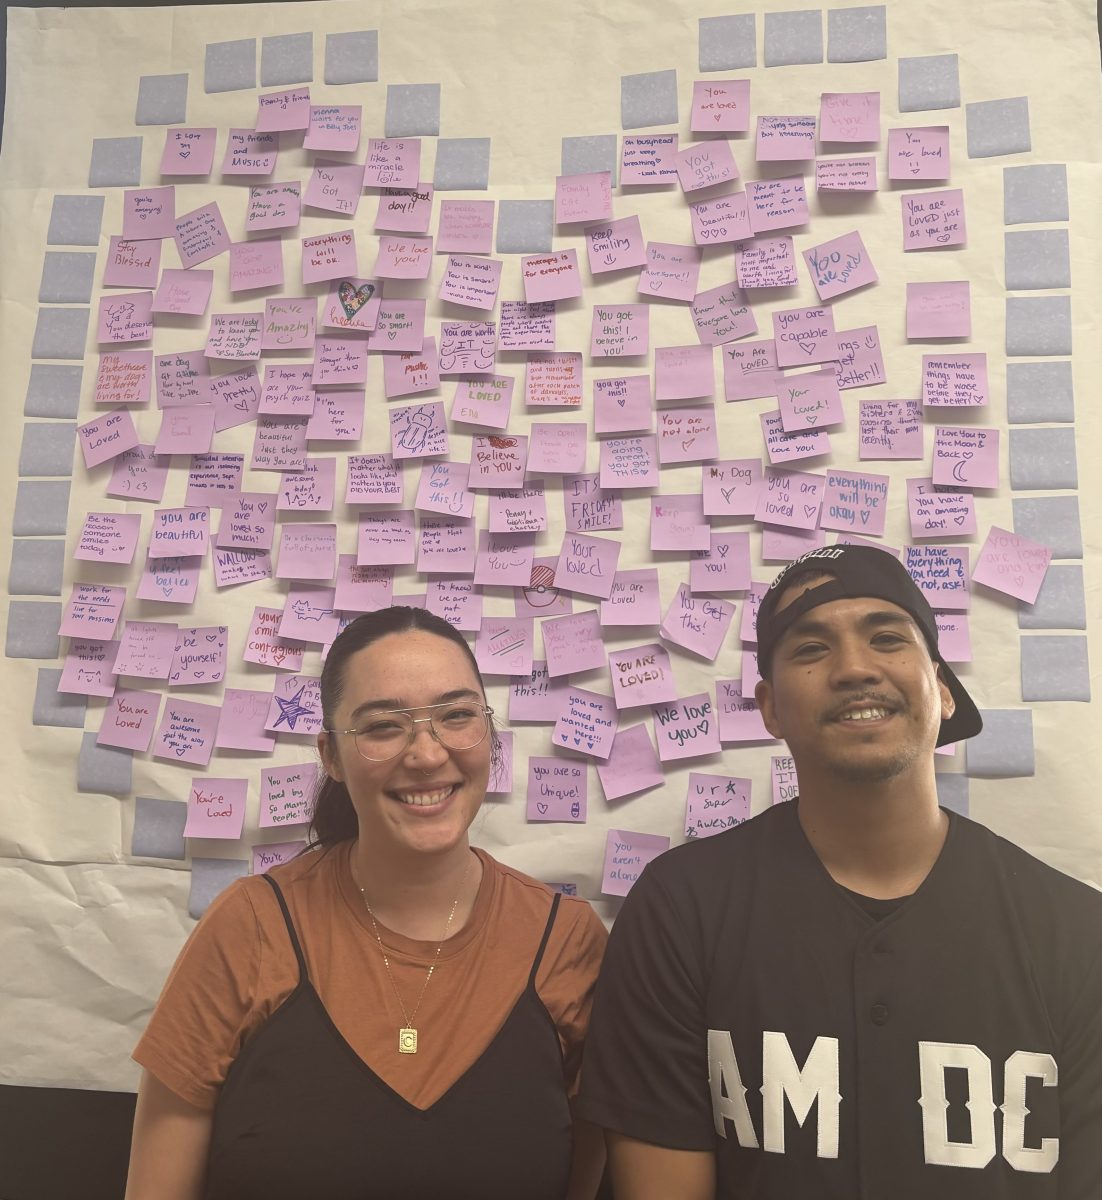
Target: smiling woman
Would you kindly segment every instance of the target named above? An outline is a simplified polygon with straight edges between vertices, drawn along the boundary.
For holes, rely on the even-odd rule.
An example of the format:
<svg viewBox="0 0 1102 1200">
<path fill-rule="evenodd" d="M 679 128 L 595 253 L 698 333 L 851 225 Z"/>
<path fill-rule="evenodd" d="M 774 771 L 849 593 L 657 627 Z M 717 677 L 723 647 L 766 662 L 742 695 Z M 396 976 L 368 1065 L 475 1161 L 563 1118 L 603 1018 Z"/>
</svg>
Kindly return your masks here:
<svg viewBox="0 0 1102 1200">
<path fill-rule="evenodd" d="M 310 848 L 296 860 L 230 888 L 212 905 L 180 956 L 135 1057 L 144 1066 L 127 1199 L 325 1196 L 534 1198 L 582 1200 L 595 1192 L 603 1158 L 598 1135 L 570 1115 L 593 987 L 606 935 L 587 903 L 562 896 L 469 847 L 468 830 L 483 801 L 498 742 L 474 656 L 454 627 L 421 609 L 392 608 L 355 619 L 331 647 L 320 682 L 325 728 L 317 740 L 326 776 L 318 795 Z"/>
</svg>

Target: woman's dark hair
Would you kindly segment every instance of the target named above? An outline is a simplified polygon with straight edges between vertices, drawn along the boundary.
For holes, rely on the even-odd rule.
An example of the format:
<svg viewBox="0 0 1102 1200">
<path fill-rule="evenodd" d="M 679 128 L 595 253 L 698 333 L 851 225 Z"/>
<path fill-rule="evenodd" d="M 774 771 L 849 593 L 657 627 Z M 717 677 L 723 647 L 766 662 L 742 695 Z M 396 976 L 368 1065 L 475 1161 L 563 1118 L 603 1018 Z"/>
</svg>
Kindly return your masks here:
<svg viewBox="0 0 1102 1200">
<path fill-rule="evenodd" d="M 387 635 L 422 630 L 459 645 L 467 658 L 485 695 L 485 688 L 475 656 L 461 633 L 446 620 L 424 609 L 405 606 L 393 606 L 356 617 L 334 640 L 324 663 L 320 681 L 320 690 L 324 724 L 329 729 L 333 724 L 333 714 L 343 695 L 347 662 L 354 655 Z M 357 836 L 359 824 L 346 785 L 324 773 L 319 779 L 316 791 L 314 811 L 309 830 L 309 849 L 317 847 L 327 848 Z M 496 765 L 500 757 L 500 741 L 491 719 L 492 762 Z"/>
</svg>

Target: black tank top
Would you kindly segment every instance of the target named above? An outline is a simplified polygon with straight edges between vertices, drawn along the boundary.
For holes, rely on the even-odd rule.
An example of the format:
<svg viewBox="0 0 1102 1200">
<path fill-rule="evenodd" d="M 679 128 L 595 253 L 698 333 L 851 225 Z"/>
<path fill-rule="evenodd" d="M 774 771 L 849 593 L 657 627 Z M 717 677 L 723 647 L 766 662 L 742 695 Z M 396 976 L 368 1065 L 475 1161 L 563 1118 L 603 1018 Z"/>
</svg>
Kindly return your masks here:
<svg viewBox="0 0 1102 1200">
<path fill-rule="evenodd" d="M 299 984 L 248 1042 L 229 1070 L 215 1109 L 205 1193 L 206 1200 L 509 1200 L 562 1200 L 567 1188 L 572 1148 L 571 1117 L 564 1088 L 561 1046 L 553 1023 L 535 990 L 535 979 L 561 899 L 556 895 L 523 992 L 483 1055 L 429 1108 L 421 1110 L 407 1102 L 360 1059 L 335 1026 L 310 981 L 305 959 L 282 892 L 271 876 L 265 875 L 279 902 L 299 967 Z"/>
</svg>

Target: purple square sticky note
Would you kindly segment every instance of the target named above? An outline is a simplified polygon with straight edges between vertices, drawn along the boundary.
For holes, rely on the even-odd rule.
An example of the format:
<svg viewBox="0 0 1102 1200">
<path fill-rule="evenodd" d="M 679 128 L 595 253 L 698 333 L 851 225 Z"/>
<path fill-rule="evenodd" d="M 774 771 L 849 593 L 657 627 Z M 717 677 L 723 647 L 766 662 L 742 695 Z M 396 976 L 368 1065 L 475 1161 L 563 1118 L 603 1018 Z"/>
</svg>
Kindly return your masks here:
<svg viewBox="0 0 1102 1200">
<path fill-rule="evenodd" d="M 934 610 L 967 611 L 970 606 L 970 554 L 967 546 L 923 546 L 905 546 L 903 564 Z"/>
<path fill-rule="evenodd" d="M 187 816 L 184 832 L 185 838 L 211 838 L 237 840 L 242 834 L 247 798 L 247 779 L 204 777 L 193 779 L 187 802 Z"/>
<path fill-rule="evenodd" d="M 525 403 L 527 407 L 553 407 L 576 408 L 581 407 L 583 396 L 582 371 L 582 354 L 574 352 L 534 352 L 528 356 L 525 384 Z"/>
<path fill-rule="evenodd" d="M 594 429 L 597 434 L 624 433 L 644 430 L 648 431 L 653 428 L 653 410 L 651 396 L 650 377 L 645 375 L 594 380 L 593 390 L 594 402 Z"/>
<path fill-rule="evenodd" d="M 753 236 L 749 220 L 748 202 L 745 192 L 740 192 L 700 200 L 689 205 L 694 241 L 698 246 L 739 241 Z"/>
<path fill-rule="evenodd" d="M 572 248 L 546 254 L 524 256 L 521 260 L 521 271 L 526 304 L 574 298 L 581 296 L 582 286 L 576 251 Z"/>
<path fill-rule="evenodd" d="M 105 286 L 156 288 L 158 281 L 161 250 L 161 242 L 157 240 L 127 240 L 113 235 L 110 240 L 103 280 Z"/>
<path fill-rule="evenodd" d="M 686 147 L 678 152 L 674 158 L 680 184 L 685 193 L 739 179 L 739 171 L 728 140 L 713 140 Z"/>
<path fill-rule="evenodd" d="M 122 237 L 132 240 L 173 238 L 175 230 L 175 186 L 161 186 L 142 189 L 124 190 L 123 205 Z"/>
<path fill-rule="evenodd" d="M 163 271 L 152 303 L 152 311 L 183 315 L 203 315 L 208 307 L 213 287 L 213 271 L 193 269 L 189 270 L 168 268 Z"/>
<path fill-rule="evenodd" d="M 173 128 L 166 131 L 166 137 L 160 165 L 161 176 L 207 176 L 212 170 L 217 129 L 213 128 Z"/>
<path fill-rule="evenodd" d="M 662 186 L 675 183 L 677 179 L 676 167 L 673 160 L 678 148 L 678 135 L 674 133 L 632 136 L 628 134 L 622 138 L 620 180 L 621 186 Z"/>
<path fill-rule="evenodd" d="M 587 796 L 587 771 L 583 763 L 552 757 L 531 757 L 528 761 L 528 776 L 526 800 L 526 815 L 529 822 L 565 822 L 584 823 L 586 818 Z"/>
<path fill-rule="evenodd" d="M 789 161 L 806 161 L 815 157 L 816 120 L 812 115 L 780 116 L 763 115 L 758 117 L 755 142 L 755 157 L 758 162 Z"/>
<path fill-rule="evenodd" d="M 721 749 L 718 725 L 711 696 L 705 692 L 654 707 L 654 730 L 660 761 L 666 762 L 718 753 Z"/>
<path fill-rule="evenodd" d="M 300 182 L 290 182 L 256 185 L 249 188 L 249 202 L 246 214 L 245 228 L 247 232 L 288 228 L 298 225 L 301 211 Z"/>
<path fill-rule="evenodd" d="M 657 626 L 661 620 L 660 593 L 657 572 L 653 567 L 638 570 L 617 572 L 609 599 L 601 601 L 600 614 L 602 625 L 645 626 Z"/>
<path fill-rule="evenodd" d="M 601 628 L 596 610 L 590 609 L 582 612 L 543 619 L 541 626 L 548 673 L 551 679 L 604 667 L 607 653 L 601 638 Z"/>
<path fill-rule="evenodd" d="M 152 558 L 205 555 L 209 546 L 210 522 L 208 507 L 185 507 L 181 508 L 159 508 L 154 513 L 149 545 L 149 554 Z"/>
<path fill-rule="evenodd" d="M 881 384 L 886 379 L 877 326 L 867 326 L 849 330 L 836 332 L 839 356 L 834 365 L 838 389 L 843 390 Z"/>
<path fill-rule="evenodd" d="M 755 519 L 764 523 L 805 530 L 812 530 L 818 527 L 826 477 L 811 473 L 770 467 L 765 473 L 764 487 L 759 496 Z"/>
<path fill-rule="evenodd" d="M 303 200 L 307 206 L 348 216 L 354 216 L 358 206 L 363 184 L 363 174 L 360 165 L 356 163 L 315 159 L 312 172 L 306 184 Z"/>
<path fill-rule="evenodd" d="M 932 480 L 935 485 L 956 488 L 996 488 L 999 484 L 999 432 L 998 428 L 958 427 L 937 426 L 935 432 L 932 466 Z"/>
<path fill-rule="evenodd" d="M 73 554 L 74 559 L 112 563 L 129 563 L 133 561 L 140 531 L 141 519 L 140 514 L 104 513 L 91 512 L 86 514 Z"/>
<path fill-rule="evenodd" d="M 904 193 L 901 197 L 901 209 L 903 229 L 903 249 L 907 251 L 963 245 L 967 240 L 963 189 L 946 189 L 929 192 Z"/>
<path fill-rule="evenodd" d="M 361 132 L 362 116 L 362 105 L 311 105 L 309 109 L 308 122 L 303 144 L 304 149 L 332 152 L 354 152 L 358 149 Z M 367 164 L 365 163 L 364 186 L 369 186 L 367 179 Z M 369 142 L 368 161 L 372 158 L 372 142 Z M 412 177 L 412 185 L 417 183 L 416 169 Z"/>
<path fill-rule="evenodd" d="M 630 488 L 654 487 L 658 485 L 659 473 L 656 438 L 653 434 L 636 437 L 605 439 L 600 444 L 600 462 L 599 479 L 601 487 L 612 490 Z"/>
<path fill-rule="evenodd" d="M 421 142 L 419 138 L 370 138 L 368 143 L 363 172 L 363 186 L 398 190 L 418 188 L 421 160 Z"/>
<path fill-rule="evenodd" d="M 138 351 L 113 351 L 100 354 L 94 393 L 94 402 L 97 406 L 146 405 L 150 399 L 153 367 L 152 350 Z"/>
<path fill-rule="evenodd" d="M 417 571 L 422 574 L 437 573 L 455 575 L 468 575 L 474 572 L 477 549 L 475 523 L 461 519 L 423 516 L 420 521 L 417 555 Z"/>
<path fill-rule="evenodd" d="M 190 268 L 217 256 L 229 248 L 230 239 L 217 204 L 213 202 L 176 218 L 174 237 L 181 264 L 185 268 Z"/>
<path fill-rule="evenodd" d="M 723 460 L 702 466 L 702 491 L 704 512 L 707 516 L 734 517 L 752 516 L 756 509 L 758 493 L 762 483 L 762 465 L 760 459 Z"/>
<path fill-rule="evenodd" d="M 972 580 L 1031 605 L 1035 602 L 1052 557 L 1052 550 L 1023 536 L 992 526 L 977 559 Z"/>
<path fill-rule="evenodd" d="M 261 768 L 260 780 L 260 810 L 258 823 L 260 828 L 306 825 L 313 815 L 313 803 L 318 769 L 316 763 L 300 763 L 287 766 Z"/>
<path fill-rule="evenodd" d="M 714 353 L 711 345 L 657 347 L 655 353 L 655 381 L 656 399 L 660 401 L 711 397 L 714 393 Z"/>
<path fill-rule="evenodd" d="M 594 758 L 607 759 L 611 750 L 618 723 L 617 709 L 611 697 L 576 687 L 571 687 L 552 733 L 552 744 Z"/>
<path fill-rule="evenodd" d="M 609 598 L 621 548 L 619 541 L 577 533 L 568 532 L 564 535 L 556 572 L 557 586 L 565 590 L 603 599 Z"/>
<path fill-rule="evenodd" d="M 230 247 L 230 290 L 234 293 L 255 289 L 281 287 L 284 279 L 283 266 L 283 242 L 279 237 L 273 237 L 232 243 Z"/>
<path fill-rule="evenodd" d="M 428 231 L 432 215 L 434 191 L 432 183 L 420 181 L 414 187 L 408 188 L 383 187 L 380 193 L 374 228 L 380 230 L 414 233 L 424 233 Z"/>
<path fill-rule="evenodd" d="M 441 201 L 436 243 L 437 252 L 458 252 L 471 255 L 489 254 L 492 249 L 495 205 L 494 200 L 463 200 L 454 199 Z"/>
<path fill-rule="evenodd" d="M 841 424 L 844 416 L 835 371 L 830 367 L 824 370 L 784 375 L 777 392 L 778 408 L 785 433 L 794 433 Z"/>
<path fill-rule="evenodd" d="M 641 874 L 646 865 L 669 848 L 670 839 L 662 836 L 615 829 L 607 833 L 601 888 L 603 895 L 626 896 Z"/>
<path fill-rule="evenodd" d="M 719 653 L 734 616 L 736 606 L 721 599 L 709 596 L 694 595 L 687 584 L 681 582 L 663 618 L 658 632 L 664 639 L 708 660 L 714 662 Z"/>
<path fill-rule="evenodd" d="M 419 280 L 427 278 L 432 264 L 433 242 L 432 237 L 396 234 L 379 236 L 378 252 L 372 274 L 383 279 Z"/>
<path fill-rule="evenodd" d="M 649 306 L 641 303 L 631 303 L 613 306 L 594 305 L 591 326 L 590 351 L 592 358 L 604 358 L 643 355 L 649 351 Z"/>
<path fill-rule="evenodd" d="M 646 264 L 646 246 L 638 216 L 633 214 L 619 219 L 602 222 L 585 228 L 586 245 L 589 267 L 592 274 L 596 275 L 608 272 L 637 268 Z"/>
<path fill-rule="evenodd" d="M 819 137 L 822 142 L 859 143 L 874 143 L 880 140 L 880 93 L 875 92 L 825 92 L 821 94 L 819 126 Z"/>
<path fill-rule="evenodd" d="M 733 401 L 776 396 L 778 387 L 783 376 L 778 366 L 775 339 L 769 338 L 735 345 L 725 345 L 722 352 L 725 396 L 728 401 Z"/>
<path fill-rule="evenodd" d="M 876 475 L 832 469 L 827 471 L 820 523 L 822 528 L 862 533 L 867 536 L 879 536 L 883 534 L 887 510 L 889 477 L 884 475 Z"/>
<path fill-rule="evenodd" d="M 820 300 L 824 301 L 850 292 L 877 281 L 878 276 L 859 233 L 855 231 L 803 251 L 803 257 Z"/>
<path fill-rule="evenodd" d="M 227 626 L 201 626 L 178 629 L 169 679 L 172 686 L 191 686 L 221 682 L 225 675 L 228 631 Z"/>
<path fill-rule="evenodd" d="M 775 237 L 757 237 L 736 247 L 736 277 L 741 288 L 750 289 L 796 286 L 798 279 L 792 238 L 789 234 Z"/>
<path fill-rule="evenodd" d="M 533 668 L 533 617 L 484 616 L 475 641 L 475 654 L 480 670 L 490 675 L 530 676 Z"/>
<path fill-rule="evenodd" d="M 757 323 L 744 292 L 736 284 L 726 284 L 698 294 L 695 298 L 690 310 L 701 343 L 709 347 L 757 333 Z M 709 362 L 709 375 L 713 368 Z"/>
<path fill-rule="evenodd" d="M 611 803 L 616 800 L 661 786 L 665 778 L 645 723 L 625 729 L 619 729 L 613 741 L 613 747 L 607 759 L 597 764 L 597 773 L 607 802 Z"/>
<path fill-rule="evenodd" d="M 832 361 L 837 358 L 838 350 L 833 310 L 825 307 L 774 310 L 772 317 L 778 365 L 783 368 Z"/>
<path fill-rule="evenodd" d="M 320 682 L 317 678 L 295 674 L 277 677 L 269 707 L 265 728 L 273 732 L 287 732 L 314 737 L 323 726 L 320 693 Z"/>
<path fill-rule="evenodd" d="M 785 177 L 785 178 L 748 181 L 745 188 L 747 197 L 750 226 L 755 233 L 801 226 L 810 219 L 803 176 Z"/>
<path fill-rule="evenodd" d="M 408 565 L 413 563 L 415 558 L 414 515 L 410 510 L 390 513 L 360 513 L 358 526 L 357 561 L 358 565 Z"/>
<path fill-rule="evenodd" d="M 278 159 L 279 132 L 258 132 L 252 129 L 229 128 L 226 147 L 221 169 L 224 176 L 241 176 L 262 177 L 272 175 Z"/>
<path fill-rule="evenodd" d="M 149 340 L 153 333 L 152 305 L 153 301 L 152 291 L 105 295 L 100 298 L 97 323 L 97 341 L 100 345 L 129 343 Z"/>
<path fill-rule="evenodd" d="M 694 81 L 693 90 L 690 128 L 694 132 L 745 132 L 749 130 L 750 108 L 750 79 L 709 80 Z"/>
<path fill-rule="evenodd" d="M 699 247 L 657 242 L 647 242 L 646 265 L 639 278 L 638 291 L 640 295 L 679 301 L 692 302 L 697 293 L 702 254 Z"/>
<path fill-rule="evenodd" d="M 583 472 L 586 464 L 587 426 L 580 422 L 559 423 L 549 422 L 533 422 L 531 426 L 532 435 L 527 460 L 527 471 L 529 476 L 537 474 L 553 474 L 570 475 Z M 520 441 L 524 439 L 499 439 Z"/>
<path fill-rule="evenodd" d="M 686 799 L 685 832 L 686 838 L 706 838 L 742 823 L 750 817 L 751 779 L 690 772 Z"/>
<path fill-rule="evenodd" d="M 817 159 L 815 165 L 815 183 L 817 191 L 860 192 L 878 191 L 876 160 L 875 156 L 860 156 L 847 158 Z"/>
<path fill-rule="evenodd" d="M 571 224 L 606 220 L 612 217 L 611 181 L 610 170 L 570 175 L 561 175 L 556 178 L 555 203 L 555 220 L 557 224 Z"/>
<path fill-rule="evenodd" d="M 355 235 L 351 229 L 301 239 L 301 276 L 303 285 L 333 279 L 352 278 L 358 275 Z"/>
<path fill-rule="evenodd" d="M 310 89 L 303 87 L 262 94 L 258 98 L 258 111 L 254 128 L 258 131 L 304 130 L 308 128 L 310 119 Z"/>
<path fill-rule="evenodd" d="M 693 595 L 712 595 L 743 592 L 750 587 L 750 551 L 748 533 L 710 531 L 708 548 L 694 554 L 690 564 L 690 590 Z"/>
<path fill-rule="evenodd" d="M 922 360 L 922 401 L 923 405 L 967 407 L 982 406 L 988 403 L 988 379 L 986 353 L 948 355 L 923 355 Z"/>
<path fill-rule="evenodd" d="M 909 339 L 968 338 L 971 334 L 970 282 L 966 281 L 908 282 L 906 286 L 906 335 Z"/>
<path fill-rule="evenodd" d="M 209 762 L 214 745 L 220 713 L 220 707 L 179 699 L 170 695 L 166 700 L 153 745 L 153 757 L 205 766 Z M 240 779 L 242 786 L 247 782 Z"/>
<path fill-rule="evenodd" d="M 530 580 L 534 555 L 534 536 L 527 533 L 495 533 L 481 529 L 478 536 L 478 549 L 475 560 L 474 581 L 480 587 L 492 586 L 525 587 Z"/>
<path fill-rule="evenodd" d="M 784 431 L 779 411 L 762 414 L 760 420 L 768 459 L 773 466 L 821 456 L 830 452 L 830 438 L 827 430 L 813 429 L 790 433 Z"/>
<path fill-rule="evenodd" d="M 424 339 L 421 351 L 383 355 L 384 391 L 388 399 L 437 390 L 440 384 L 439 365 L 435 338 L 429 337 Z"/>
<path fill-rule="evenodd" d="M 216 414 L 213 406 L 199 404 L 180 406 L 164 410 L 158 432 L 154 442 L 155 453 L 159 455 L 191 455 L 207 453 L 211 447 L 215 429 Z"/>
<path fill-rule="evenodd" d="M 935 486 L 931 478 L 907 478 L 908 512 L 912 539 L 919 541 L 931 539 L 942 540 L 953 537 L 974 535 L 977 529 L 974 500 L 971 492 Z"/>
<path fill-rule="evenodd" d="M 651 528 L 650 547 L 652 551 L 671 551 L 683 553 L 687 550 L 704 551 L 709 545 L 710 530 L 703 511 L 702 495 L 697 493 L 684 495 L 664 494 L 651 498 Z"/>
<path fill-rule="evenodd" d="M 948 126 L 911 128 L 892 128 L 888 135 L 888 179 L 903 181 L 912 180 L 947 180 L 950 176 L 950 136 Z"/>
<path fill-rule="evenodd" d="M 126 409 L 116 409 L 98 416 L 78 427 L 77 432 L 86 467 L 91 468 L 136 447 L 140 441 L 131 416 Z"/>
<path fill-rule="evenodd" d="M 391 410 L 388 414 L 390 428 L 391 454 L 396 462 L 404 459 L 430 457 L 448 454 L 449 444 L 443 402 L 430 402 Z"/>
<path fill-rule="evenodd" d="M 924 455 L 924 444 L 921 405 L 918 400 L 861 401 L 860 408 L 859 455 L 861 459 L 921 459 Z"/>
<path fill-rule="evenodd" d="M 143 753 L 147 751 L 153 736 L 162 697 L 157 693 L 119 688 L 107 702 L 96 739 L 96 744 L 123 748 Z"/>
<path fill-rule="evenodd" d="M 774 740 L 766 728 L 752 690 L 746 696 L 741 680 L 735 679 L 728 680 L 718 679 L 716 683 L 716 693 L 720 739 L 722 743 L 741 742 L 770 741 Z"/>
<path fill-rule="evenodd" d="M 247 661 L 278 669 L 297 671 L 302 668 L 303 646 L 281 638 L 277 632 L 283 615 L 282 610 L 259 606 L 254 608 L 242 656 Z"/>
<path fill-rule="evenodd" d="M 657 642 L 641 646 L 607 652 L 607 662 L 612 681 L 614 698 L 618 709 L 641 705 L 652 705 L 675 700 L 677 696 L 677 688 L 668 651 Z"/>
<path fill-rule="evenodd" d="M 508 718 L 511 723 L 523 721 L 530 722 L 555 723 L 570 685 L 567 679 L 551 679 L 545 660 L 534 660 L 532 673 L 524 678 L 514 678 L 510 686 Z"/>
</svg>

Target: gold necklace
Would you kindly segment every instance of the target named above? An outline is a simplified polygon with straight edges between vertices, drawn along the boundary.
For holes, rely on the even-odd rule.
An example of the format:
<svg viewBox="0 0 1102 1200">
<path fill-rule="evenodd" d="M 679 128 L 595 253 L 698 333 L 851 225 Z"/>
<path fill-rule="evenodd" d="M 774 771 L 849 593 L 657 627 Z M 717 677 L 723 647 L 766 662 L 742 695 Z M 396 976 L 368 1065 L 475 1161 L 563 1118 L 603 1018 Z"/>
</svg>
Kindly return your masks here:
<svg viewBox="0 0 1102 1200">
<path fill-rule="evenodd" d="M 373 930 L 382 955 L 386 972 L 405 1022 L 405 1026 L 399 1029 L 398 1048 L 400 1054 L 416 1054 L 418 1050 L 418 1032 L 413 1023 L 435 969 L 454 917 L 470 870 L 471 862 L 469 857 L 460 885 L 459 891 L 452 905 L 440 939 L 412 1013 L 408 1014 L 390 967 L 389 959 L 380 935 L 377 923 L 363 887 L 359 889 L 372 923 Z"/>
</svg>

